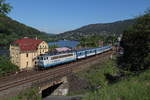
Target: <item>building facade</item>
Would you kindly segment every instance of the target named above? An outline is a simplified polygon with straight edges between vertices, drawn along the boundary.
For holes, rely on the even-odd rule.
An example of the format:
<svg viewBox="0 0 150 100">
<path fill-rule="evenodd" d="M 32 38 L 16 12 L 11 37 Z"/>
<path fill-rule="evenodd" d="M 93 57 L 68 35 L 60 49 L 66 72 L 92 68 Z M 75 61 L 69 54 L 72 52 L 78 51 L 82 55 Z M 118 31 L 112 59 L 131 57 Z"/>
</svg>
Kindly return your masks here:
<svg viewBox="0 0 150 100">
<path fill-rule="evenodd" d="M 11 43 L 10 48 L 10 54 L 11 62 L 16 65 L 22 70 L 23 69 L 33 69 L 36 65 L 36 60 L 37 56 L 38 56 L 47 52 L 48 52 L 48 43 L 47 43 L 44 41 L 36 39 L 26 38 L 22 38 L 22 39 L 14 41 L 15 42 Z"/>
</svg>

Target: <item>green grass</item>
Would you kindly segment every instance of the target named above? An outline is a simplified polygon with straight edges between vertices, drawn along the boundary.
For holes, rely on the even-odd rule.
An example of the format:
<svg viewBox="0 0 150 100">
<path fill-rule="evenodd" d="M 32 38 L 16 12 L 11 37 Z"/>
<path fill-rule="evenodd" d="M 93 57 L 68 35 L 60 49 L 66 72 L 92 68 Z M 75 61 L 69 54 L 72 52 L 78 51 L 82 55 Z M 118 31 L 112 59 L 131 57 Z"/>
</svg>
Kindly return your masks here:
<svg viewBox="0 0 150 100">
<path fill-rule="evenodd" d="M 131 75 L 118 81 L 118 82 L 112 84 L 108 84 L 108 80 L 106 79 L 104 74 L 107 73 L 115 75 L 118 71 L 118 70 L 115 66 L 115 62 L 110 60 L 103 63 L 103 64 L 101 68 L 98 68 L 98 65 L 92 69 L 87 71 L 83 73 L 79 73 L 80 76 L 86 78 L 90 82 L 91 88 L 92 90 L 92 88 L 94 89 L 87 93 L 87 96 L 82 100 L 150 100 L 150 69 L 137 75 Z M 93 87 L 100 86 L 100 87 L 101 88 L 97 89 Z"/>
<path fill-rule="evenodd" d="M 38 94 L 38 89 L 36 88 L 29 88 L 31 89 L 27 89 L 21 92 L 20 92 L 18 96 L 6 99 L 3 100 L 41 100 L 41 96 Z"/>
<path fill-rule="evenodd" d="M 105 63 L 99 64 L 97 66 L 97 64 L 93 66 L 93 68 L 88 69 L 84 72 L 82 72 L 78 73 L 78 76 L 83 78 L 87 79 L 91 87 L 92 88 L 96 87 L 95 88 L 100 85 L 101 86 L 105 86 L 108 82 L 106 79 L 104 74 L 110 73 L 108 74 L 114 75 L 118 72 L 118 68 L 115 67 L 115 61 L 113 60 L 108 60 L 104 62 Z"/>
</svg>

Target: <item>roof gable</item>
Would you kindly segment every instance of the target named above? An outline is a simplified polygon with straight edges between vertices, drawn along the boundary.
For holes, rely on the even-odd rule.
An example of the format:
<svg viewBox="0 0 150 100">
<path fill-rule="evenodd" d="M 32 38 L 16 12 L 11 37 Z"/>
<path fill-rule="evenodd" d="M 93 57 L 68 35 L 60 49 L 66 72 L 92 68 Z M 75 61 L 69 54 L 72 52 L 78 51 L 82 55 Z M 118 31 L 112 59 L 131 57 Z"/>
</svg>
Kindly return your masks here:
<svg viewBox="0 0 150 100">
<path fill-rule="evenodd" d="M 13 44 L 15 44 L 19 46 L 21 51 L 32 51 L 37 50 L 38 45 L 43 41 L 41 40 L 34 39 L 28 38 L 24 38 L 17 40 L 12 43 Z"/>
</svg>

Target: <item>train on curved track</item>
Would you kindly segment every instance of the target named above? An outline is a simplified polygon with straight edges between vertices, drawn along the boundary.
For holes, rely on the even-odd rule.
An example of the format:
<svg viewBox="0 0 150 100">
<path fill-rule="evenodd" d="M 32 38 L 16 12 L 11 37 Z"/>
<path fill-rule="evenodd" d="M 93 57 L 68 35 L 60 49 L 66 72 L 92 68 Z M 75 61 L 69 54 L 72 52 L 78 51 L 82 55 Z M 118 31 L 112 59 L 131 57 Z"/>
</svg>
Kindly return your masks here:
<svg viewBox="0 0 150 100">
<path fill-rule="evenodd" d="M 63 64 L 75 61 L 86 58 L 92 56 L 106 52 L 112 50 L 112 46 L 104 46 L 102 47 L 94 48 L 79 50 L 65 52 L 54 54 L 45 54 L 37 57 L 37 63 L 38 69 L 45 69 L 55 66 L 62 64 Z"/>
</svg>

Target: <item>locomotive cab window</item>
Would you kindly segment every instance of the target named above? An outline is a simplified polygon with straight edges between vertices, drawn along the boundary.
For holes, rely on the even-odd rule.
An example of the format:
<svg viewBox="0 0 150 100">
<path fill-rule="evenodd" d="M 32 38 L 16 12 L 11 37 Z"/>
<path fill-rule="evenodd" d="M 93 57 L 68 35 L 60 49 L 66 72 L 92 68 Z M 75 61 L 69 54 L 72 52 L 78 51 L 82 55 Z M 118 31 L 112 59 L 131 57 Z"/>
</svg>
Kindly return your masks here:
<svg viewBox="0 0 150 100">
<path fill-rule="evenodd" d="M 79 52 L 78 55 L 81 55 L 83 53 Z"/>
</svg>

